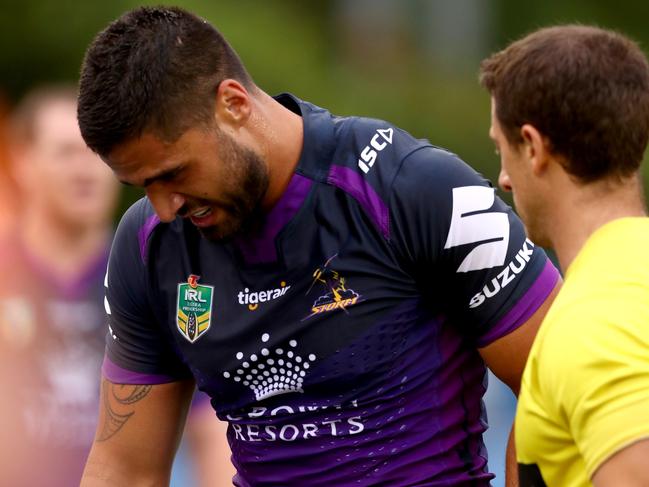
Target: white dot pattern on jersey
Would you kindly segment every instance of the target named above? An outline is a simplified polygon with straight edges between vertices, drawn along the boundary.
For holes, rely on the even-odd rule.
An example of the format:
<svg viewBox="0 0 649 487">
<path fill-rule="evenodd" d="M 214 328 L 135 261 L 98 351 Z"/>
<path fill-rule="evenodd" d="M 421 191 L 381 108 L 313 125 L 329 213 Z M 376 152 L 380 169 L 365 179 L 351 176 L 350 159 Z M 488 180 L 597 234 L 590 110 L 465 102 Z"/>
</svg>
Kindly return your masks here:
<svg viewBox="0 0 649 487">
<path fill-rule="evenodd" d="M 257 400 L 265 399 L 276 395 L 294 392 L 304 393 L 302 387 L 306 373 L 310 366 L 317 358 L 313 353 L 305 357 L 299 355 L 296 349 L 298 344 L 297 340 L 290 340 L 288 344 L 289 348 L 285 355 L 295 361 L 295 366 L 290 362 L 286 362 L 281 358 L 286 351 L 280 347 L 274 350 L 264 347 L 255 354 L 251 354 L 246 361 L 244 352 L 237 352 L 235 356 L 239 363 L 235 372 L 223 372 L 224 378 L 232 378 L 235 382 L 240 383 L 252 390 Z M 264 333 L 261 338 L 261 343 L 267 343 L 271 337 L 268 333 Z M 249 369 L 250 362 L 258 362 L 253 369 Z"/>
</svg>

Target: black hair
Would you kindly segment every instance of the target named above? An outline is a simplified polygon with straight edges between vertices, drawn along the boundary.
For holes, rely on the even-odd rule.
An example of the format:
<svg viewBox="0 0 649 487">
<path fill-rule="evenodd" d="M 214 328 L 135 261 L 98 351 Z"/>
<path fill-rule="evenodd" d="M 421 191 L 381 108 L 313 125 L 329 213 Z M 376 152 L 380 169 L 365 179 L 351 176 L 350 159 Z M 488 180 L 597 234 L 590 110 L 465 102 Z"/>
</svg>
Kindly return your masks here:
<svg viewBox="0 0 649 487">
<path fill-rule="evenodd" d="M 201 124 L 209 124 L 213 119 L 217 88 L 223 79 L 234 79 L 250 90 L 255 90 L 254 83 L 234 50 L 217 30 L 206 21 L 185 10 L 174 7 L 142 7 L 124 14 L 96 36 L 88 48 L 82 65 L 79 87 L 78 118 L 82 136 L 89 147 L 102 156 L 108 155 L 115 146 L 140 135 L 145 131 L 150 131 L 164 140 L 173 142 L 189 128 Z"/>
</svg>

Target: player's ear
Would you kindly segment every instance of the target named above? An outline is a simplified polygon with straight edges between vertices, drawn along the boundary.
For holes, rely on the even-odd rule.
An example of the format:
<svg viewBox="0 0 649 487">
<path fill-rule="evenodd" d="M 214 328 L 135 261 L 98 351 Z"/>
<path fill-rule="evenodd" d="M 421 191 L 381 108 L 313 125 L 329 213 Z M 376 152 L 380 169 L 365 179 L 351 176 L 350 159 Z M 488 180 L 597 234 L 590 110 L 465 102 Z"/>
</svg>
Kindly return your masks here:
<svg viewBox="0 0 649 487">
<path fill-rule="evenodd" d="M 239 127 L 245 124 L 250 117 L 252 109 L 252 105 L 249 92 L 241 83 L 233 79 L 225 79 L 220 83 L 216 92 L 215 117 L 218 126 L 226 126 Z"/>
<path fill-rule="evenodd" d="M 525 157 L 529 163 L 534 174 L 540 175 L 546 170 L 550 155 L 548 139 L 542 134 L 532 124 L 524 124 L 520 130 L 523 141 L 522 149 Z"/>
</svg>

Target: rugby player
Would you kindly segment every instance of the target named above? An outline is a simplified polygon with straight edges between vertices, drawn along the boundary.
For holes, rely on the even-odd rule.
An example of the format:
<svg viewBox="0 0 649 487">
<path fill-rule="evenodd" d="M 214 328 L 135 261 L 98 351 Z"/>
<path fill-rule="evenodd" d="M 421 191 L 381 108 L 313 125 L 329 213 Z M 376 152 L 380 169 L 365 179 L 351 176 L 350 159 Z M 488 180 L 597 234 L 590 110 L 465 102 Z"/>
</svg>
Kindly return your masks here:
<svg viewBox="0 0 649 487">
<path fill-rule="evenodd" d="M 500 187 L 511 192 L 531 238 L 538 244 L 555 249 L 567 280 L 544 322 L 528 359 L 518 406 L 515 434 L 521 486 L 649 486 L 649 297 L 649 227 L 639 170 L 649 134 L 649 64 L 637 45 L 621 34 L 589 26 L 566 25 L 541 29 L 519 40 L 482 62 L 481 82 L 492 95 L 491 135 L 501 156 Z"/>
<path fill-rule="evenodd" d="M 230 45 L 208 22 L 178 8 L 141 8 L 125 14 L 96 36 L 86 54 L 81 73 L 78 118 L 85 142 L 103 158 L 122 182 L 144 188 L 148 196 L 131 207 L 122 219 L 112 248 L 106 285 L 111 328 L 103 370 L 103 409 L 82 485 L 165 485 L 193 382 L 208 395 L 219 417 L 227 422 L 237 486 L 454 485 L 488 485 L 491 478 L 481 436 L 486 427 L 481 400 L 485 387 L 485 363 L 516 392 L 534 334 L 559 284 L 558 272 L 539 248 L 526 238 L 521 221 L 495 194 L 493 186 L 452 153 L 415 138 L 386 121 L 338 116 L 286 93 L 272 98 L 257 87 Z"/>
</svg>

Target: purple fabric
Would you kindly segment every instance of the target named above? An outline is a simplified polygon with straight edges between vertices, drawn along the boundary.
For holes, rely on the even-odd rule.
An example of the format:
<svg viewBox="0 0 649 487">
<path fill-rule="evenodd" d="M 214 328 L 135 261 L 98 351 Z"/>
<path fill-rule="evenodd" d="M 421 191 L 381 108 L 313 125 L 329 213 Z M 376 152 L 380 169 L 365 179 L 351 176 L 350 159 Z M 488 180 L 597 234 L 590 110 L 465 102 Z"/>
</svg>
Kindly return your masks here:
<svg viewBox="0 0 649 487">
<path fill-rule="evenodd" d="M 454 325 L 440 317 L 441 328 L 437 337 L 440 359 L 439 368 L 435 377 L 437 406 L 440 413 L 436 415 L 440 431 L 456 432 L 451 435 L 441 435 L 440 444 L 442 450 L 462 450 L 472 458 L 471 464 L 465 464 L 463 468 L 469 469 L 470 474 L 473 478 L 482 479 L 488 486 L 487 479 L 494 477 L 488 472 L 487 461 L 487 454 L 482 435 L 487 428 L 487 420 L 482 399 L 487 388 L 485 364 L 479 354 L 473 349 L 468 349 L 466 340 L 458 333 Z M 457 431 L 462 431 L 465 435 L 458 435 Z"/>
<path fill-rule="evenodd" d="M 198 411 L 207 408 L 214 413 L 211 405 L 210 398 L 207 394 L 201 391 L 197 390 L 194 395 L 192 401 L 190 408 L 191 411 Z"/>
<path fill-rule="evenodd" d="M 332 165 L 328 177 L 328 182 L 349 194 L 363 207 L 370 217 L 375 223 L 385 238 L 389 238 L 389 212 L 387 207 L 375 191 L 363 177 L 362 175 L 344 166 Z"/>
<path fill-rule="evenodd" d="M 147 254 L 147 241 L 156 225 L 160 223 L 160 220 L 157 215 L 153 214 L 145 222 L 143 226 L 138 230 L 138 238 L 140 253 L 143 262 L 147 261 L 146 260 Z"/>
<path fill-rule="evenodd" d="M 165 375 L 149 374 L 127 370 L 114 363 L 107 355 L 105 355 L 101 370 L 104 377 L 113 383 L 122 384 L 149 385 L 153 385 L 174 382 L 178 380 L 173 377 Z"/>
<path fill-rule="evenodd" d="M 555 286 L 560 276 L 558 271 L 549 259 L 544 268 L 534 283 L 525 294 L 489 332 L 482 336 L 478 343 L 479 348 L 485 346 L 491 343 L 497 339 L 508 334 L 526 322 L 542 304 Z"/>
<path fill-rule="evenodd" d="M 233 460 L 239 472 L 234 485 L 243 486 L 307 485 L 312 486 L 390 485 L 445 486 L 459 485 L 488 486 L 493 475 L 488 473 L 481 433 L 487 428 L 483 420 L 480 396 L 484 393 L 485 367 L 477 351 L 470 348 L 453 324 L 443 319 L 413 321 L 422 311 L 413 300 L 397 307 L 389 319 L 377 324 L 340 351 L 308 372 L 303 394 L 288 394 L 228 415 L 220 410 L 220 418 L 230 420 L 229 437 L 234 453 Z M 309 397 L 308 392 L 319 385 L 331 385 L 333 375 L 337 384 L 343 378 L 356 377 L 343 388 L 337 398 Z M 332 465 L 336 467 L 322 470 L 321 465 Z"/>
<path fill-rule="evenodd" d="M 312 180 L 298 174 L 294 174 L 281 198 L 267 215 L 262 228 L 259 233 L 245 239 L 237 239 L 236 243 L 247 263 L 254 264 L 276 261 L 277 257 L 275 245 L 275 238 L 284 227 L 294 216 L 299 210 L 307 196 L 312 186 Z"/>
</svg>

